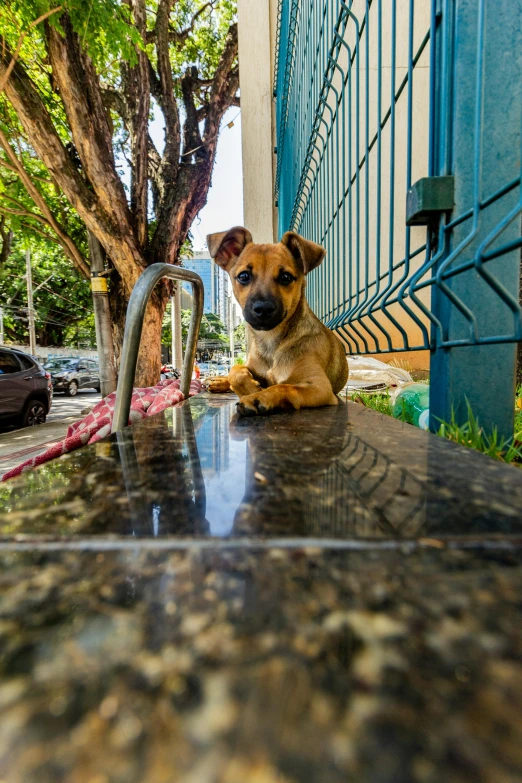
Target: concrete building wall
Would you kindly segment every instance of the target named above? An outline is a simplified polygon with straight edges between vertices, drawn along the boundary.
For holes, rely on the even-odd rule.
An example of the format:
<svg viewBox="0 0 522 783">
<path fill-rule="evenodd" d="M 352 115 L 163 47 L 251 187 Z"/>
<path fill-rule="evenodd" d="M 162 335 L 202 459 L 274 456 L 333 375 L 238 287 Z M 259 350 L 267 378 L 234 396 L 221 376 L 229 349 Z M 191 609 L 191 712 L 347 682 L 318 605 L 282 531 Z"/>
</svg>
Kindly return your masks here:
<svg viewBox="0 0 522 783">
<path fill-rule="evenodd" d="M 242 147 L 245 226 L 249 229 L 255 242 L 272 242 L 274 238 L 274 226 L 272 164 L 273 147 L 272 138 L 272 40 L 273 35 L 270 22 L 271 0 L 238 0 L 238 21 L 242 138 Z"/>
</svg>

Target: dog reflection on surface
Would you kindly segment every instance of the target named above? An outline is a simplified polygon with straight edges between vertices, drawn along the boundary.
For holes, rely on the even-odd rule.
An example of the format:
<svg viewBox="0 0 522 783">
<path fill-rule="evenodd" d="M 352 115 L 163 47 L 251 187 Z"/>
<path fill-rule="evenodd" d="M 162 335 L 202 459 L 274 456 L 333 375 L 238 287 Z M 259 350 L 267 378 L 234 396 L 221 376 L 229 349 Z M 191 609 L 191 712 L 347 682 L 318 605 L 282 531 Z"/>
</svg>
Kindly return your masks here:
<svg viewBox="0 0 522 783">
<path fill-rule="evenodd" d="M 321 263 L 325 255 L 324 249 L 292 232 L 286 232 L 278 244 L 254 244 L 250 232 L 244 228 L 237 227 L 228 231 L 207 236 L 207 242 L 211 256 L 230 276 L 235 296 L 241 307 L 246 321 L 249 338 L 249 350 L 246 365 L 233 367 L 227 377 L 214 379 L 209 385 L 209 391 L 217 393 L 233 390 L 239 397 L 238 413 L 246 417 L 275 411 L 338 405 L 337 393 L 346 385 L 348 370 L 344 349 L 338 338 L 320 322 L 310 309 L 305 297 L 306 275 Z"/>
<path fill-rule="evenodd" d="M 310 525 L 327 524 L 335 512 L 330 494 L 324 491 L 324 480 L 329 470 L 343 452 L 350 438 L 348 427 L 348 412 L 346 404 L 340 400 L 337 410 L 318 411 L 314 417 L 314 424 L 321 444 L 305 450 L 299 447 L 300 431 L 292 426 L 290 417 L 276 418 L 265 422 L 261 428 L 256 422 L 236 414 L 230 421 L 230 434 L 234 440 L 248 440 L 248 448 L 245 494 L 235 514 L 233 529 L 234 535 L 289 535 L 300 536 L 310 533 Z M 312 508 L 317 519 L 312 523 L 309 517 Z"/>
</svg>

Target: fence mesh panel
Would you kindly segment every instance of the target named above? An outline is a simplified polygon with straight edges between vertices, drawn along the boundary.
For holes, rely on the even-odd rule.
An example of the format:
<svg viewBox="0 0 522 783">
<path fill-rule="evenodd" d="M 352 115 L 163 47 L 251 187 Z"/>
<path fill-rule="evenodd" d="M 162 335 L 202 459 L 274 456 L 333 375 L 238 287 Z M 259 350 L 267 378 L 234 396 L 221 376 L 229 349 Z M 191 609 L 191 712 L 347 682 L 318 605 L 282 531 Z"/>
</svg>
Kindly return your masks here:
<svg viewBox="0 0 522 783">
<path fill-rule="evenodd" d="M 473 17 L 473 59 L 465 63 L 456 58 L 455 3 L 449 0 L 280 0 L 279 9 L 275 80 L 277 144 L 275 195 L 279 207 L 279 231 L 294 230 L 325 246 L 327 260 L 309 276 L 308 298 L 316 314 L 341 337 L 349 354 L 368 354 L 514 342 L 522 339 L 522 313 L 519 301 L 519 270 L 522 208 L 520 130 L 520 100 L 510 101 L 497 82 L 507 56 L 521 61 L 516 16 L 522 12 L 520 0 L 476 0 L 477 10 Z M 406 193 L 418 179 L 455 174 L 455 207 L 429 226 L 406 225 Z M 511 31 L 505 35 L 504 50 L 494 45 L 504 21 L 500 6 L 512 11 Z M 520 81 L 504 87 L 520 93 Z"/>
</svg>

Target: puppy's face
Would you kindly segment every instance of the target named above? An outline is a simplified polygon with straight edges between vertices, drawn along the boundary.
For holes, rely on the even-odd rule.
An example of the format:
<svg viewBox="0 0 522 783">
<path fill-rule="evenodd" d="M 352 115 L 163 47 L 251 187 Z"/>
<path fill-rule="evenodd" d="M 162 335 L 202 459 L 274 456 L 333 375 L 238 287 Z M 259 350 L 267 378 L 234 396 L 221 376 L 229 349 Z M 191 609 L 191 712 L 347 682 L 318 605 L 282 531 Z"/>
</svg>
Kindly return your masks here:
<svg viewBox="0 0 522 783">
<path fill-rule="evenodd" d="M 241 307 L 246 321 L 256 331 L 271 331 L 293 315 L 302 297 L 305 284 L 305 275 L 322 261 L 325 251 L 319 246 L 302 238 L 293 232 L 287 232 L 279 244 L 254 244 L 250 234 L 246 229 L 239 227 L 206 238 L 213 259 L 229 273 L 235 296 Z"/>
<path fill-rule="evenodd" d="M 282 245 L 257 245 L 250 243 L 245 248 L 229 272 L 235 296 L 241 307 L 246 321 L 252 328 L 262 331 L 268 331 L 278 326 L 294 312 L 301 298 L 304 284 L 304 274 L 287 248 Z"/>
</svg>

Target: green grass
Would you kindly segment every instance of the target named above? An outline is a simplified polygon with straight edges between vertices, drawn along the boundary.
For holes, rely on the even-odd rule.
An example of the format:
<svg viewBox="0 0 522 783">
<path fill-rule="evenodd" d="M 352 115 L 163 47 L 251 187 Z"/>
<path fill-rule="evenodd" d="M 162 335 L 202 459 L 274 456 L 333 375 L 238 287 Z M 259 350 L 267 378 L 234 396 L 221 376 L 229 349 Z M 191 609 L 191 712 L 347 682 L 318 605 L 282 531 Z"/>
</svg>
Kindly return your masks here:
<svg viewBox="0 0 522 783">
<path fill-rule="evenodd" d="M 450 423 L 442 423 L 438 433 L 439 435 L 462 445 L 479 451 L 495 459 L 503 461 L 509 464 L 514 463 L 522 463 L 522 444 L 517 444 L 516 434 L 512 439 L 502 439 L 499 435 L 496 426 L 489 435 L 485 433 L 471 410 L 471 406 L 467 402 L 468 421 L 460 425 L 456 423 L 454 411 Z"/>
<path fill-rule="evenodd" d="M 365 406 L 387 415 L 392 415 L 390 397 L 388 393 L 370 393 L 362 391 L 352 393 L 354 394 L 350 396 L 351 401 L 360 403 Z"/>
<path fill-rule="evenodd" d="M 522 384 L 517 388 L 516 395 L 515 422 L 515 434 L 514 436 L 515 442 L 522 446 Z"/>
<path fill-rule="evenodd" d="M 458 424 L 453 413 L 450 423 L 442 423 L 437 434 L 461 445 L 474 449 L 495 459 L 522 467 L 522 384 L 516 391 L 516 399 L 514 437 L 507 440 L 500 438 L 496 427 L 491 434 L 485 433 L 472 411 L 468 402 L 468 420 L 463 424 Z M 372 394 L 365 392 L 354 392 L 350 400 L 360 403 L 381 413 L 392 416 L 389 393 Z"/>
</svg>

